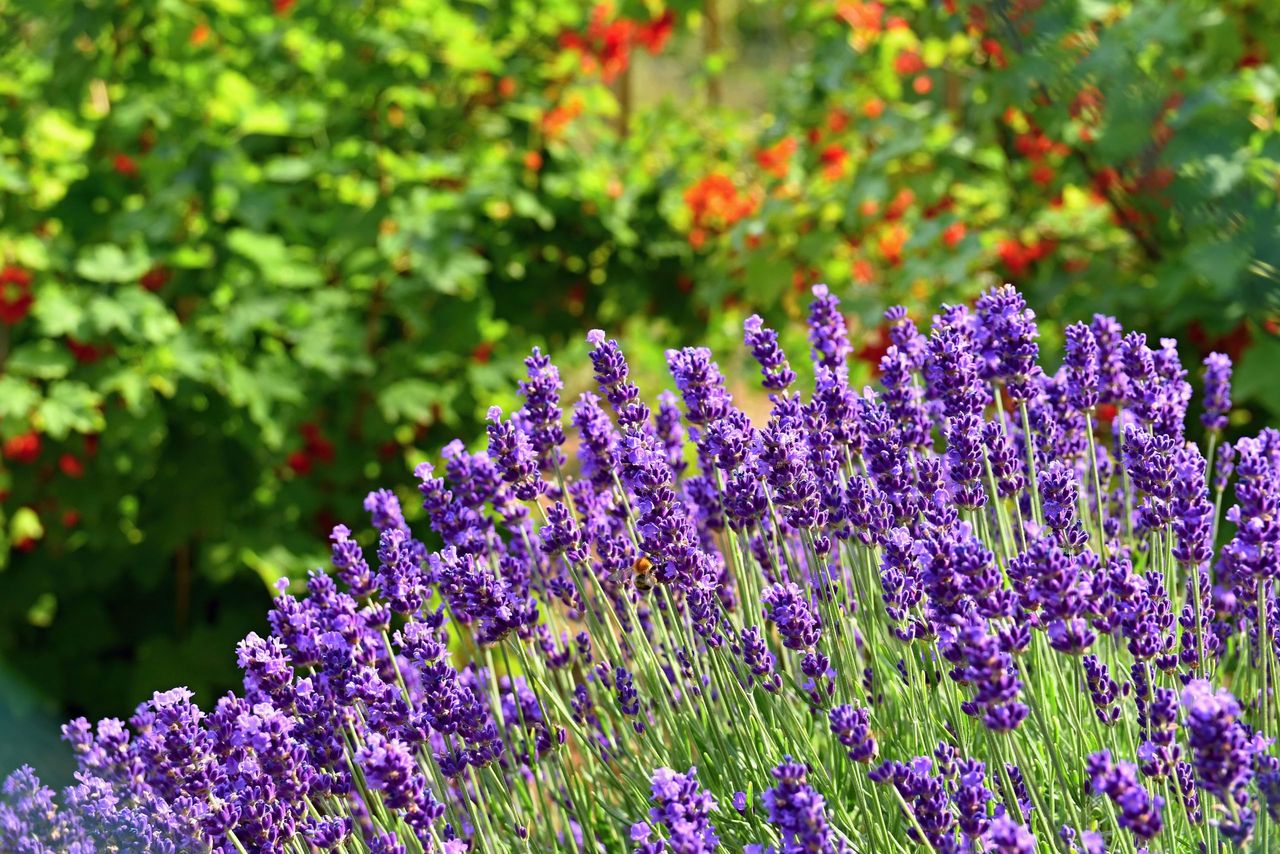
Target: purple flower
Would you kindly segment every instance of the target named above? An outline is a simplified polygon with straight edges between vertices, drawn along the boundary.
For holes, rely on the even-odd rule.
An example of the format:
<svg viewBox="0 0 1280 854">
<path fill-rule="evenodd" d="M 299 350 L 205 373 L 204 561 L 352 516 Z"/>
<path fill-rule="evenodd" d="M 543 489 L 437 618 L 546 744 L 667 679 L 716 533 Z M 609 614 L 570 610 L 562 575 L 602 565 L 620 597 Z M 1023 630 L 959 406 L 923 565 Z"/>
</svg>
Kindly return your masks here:
<svg viewBox="0 0 1280 854">
<path fill-rule="evenodd" d="M 828 714 L 831 732 L 842 745 L 847 748 L 849 758 L 855 762 L 868 763 L 876 756 L 878 748 L 874 736 L 870 730 L 870 718 L 868 710 L 864 708 L 857 708 L 847 705 L 840 705 L 832 708 Z"/>
<path fill-rule="evenodd" d="M 1188 684 L 1182 695 L 1182 705 L 1191 760 L 1199 790 L 1212 795 L 1228 807 L 1232 817 L 1221 819 L 1219 826 L 1223 833 L 1238 843 L 1243 842 L 1250 834 L 1255 816 L 1247 806 L 1249 801 L 1246 789 L 1253 776 L 1254 744 L 1240 718 L 1241 710 L 1234 696 L 1225 689 L 1214 690 L 1206 680 L 1196 679 Z"/>
<path fill-rule="evenodd" d="M 787 582 L 774 584 L 763 591 L 761 597 L 765 606 L 764 615 L 768 622 L 776 627 L 787 648 L 799 651 L 810 649 L 818 643 L 821 635 L 820 621 L 810 603 L 795 583 Z"/>
<path fill-rule="evenodd" d="M 924 369 L 927 396 L 932 400 L 939 401 L 946 417 L 955 418 L 964 415 L 980 415 L 990 396 L 979 376 L 979 363 L 973 351 L 972 341 L 962 329 L 954 326 L 935 328 L 929 340 L 928 356 Z"/>
<path fill-rule="evenodd" d="M 1088 535 L 1078 519 L 1078 485 L 1075 470 L 1055 459 L 1041 475 L 1040 483 L 1045 523 L 1054 534 L 1060 546 L 1070 552 L 1079 551 L 1088 541 Z"/>
<path fill-rule="evenodd" d="M 1231 391 L 1232 363 L 1229 357 L 1223 354 L 1214 352 L 1209 354 L 1204 361 L 1204 385 L 1205 391 L 1202 421 L 1207 430 L 1220 431 L 1226 427 L 1228 415 L 1231 409 Z"/>
<path fill-rule="evenodd" d="M 983 762 L 971 759 L 962 759 L 956 764 L 957 784 L 952 797 L 958 816 L 958 821 L 961 832 L 970 839 L 978 839 L 994 827 L 988 815 L 988 807 L 993 794 L 986 786 L 986 768 Z"/>
<path fill-rule="evenodd" d="M 1022 685 L 1010 656 L 1000 648 L 997 638 L 989 634 L 986 626 L 981 620 L 971 620 L 939 642 L 947 659 L 958 663 L 950 674 L 955 681 L 972 687 L 975 691 L 973 698 L 961 704 L 962 711 L 971 716 L 981 716 L 986 727 L 995 732 L 1003 732 L 1017 728 L 1029 713 L 1029 708 L 1018 700 Z"/>
<path fill-rule="evenodd" d="M 1030 854 L 1037 850 L 1035 837 L 1027 827 L 1016 822 L 1006 813 L 994 819 L 984 839 L 984 850 L 996 854 Z"/>
<path fill-rule="evenodd" d="M 768 850 L 777 854 L 791 854 L 795 852 L 813 852 L 817 854 L 842 854 L 849 849 L 828 824 L 823 796 L 808 784 L 806 767 L 787 758 L 772 771 L 776 784 L 764 792 L 763 799 L 770 822 L 782 837 L 782 848 Z"/>
<path fill-rule="evenodd" d="M 1005 384 L 1011 399 L 1016 403 L 1030 399 L 1033 395 L 1032 380 L 1038 370 L 1035 364 L 1039 351 L 1037 342 L 1038 332 L 1034 315 L 1016 289 L 1008 284 L 985 291 L 977 300 L 975 308 L 979 324 L 977 337 L 980 356 L 980 371 L 983 378 L 995 380 Z"/>
<path fill-rule="evenodd" d="M 1164 801 L 1162 797 L 1152 795 L 1139 783 L 1135 766 L 1130 763 L 1113 763 L 1109 751 L 1103 751 L 1088 756 L 1087 767 L 1091 788 L 1094 793 L 1107 795 L 1120 810 L 1119 824 L 1141 840 L 1148 840 L 1159 834 L 1163 827 L 1162 812 Z"/>
<path fill-rule="evenodd" d="M 814 364 L 837 373 L 848 373 L 847 359 L 852 351 L 848 338 L 845 320 L 839 309 L 839 300 L 831 294 L 827 285 L 819 284 L 812 288 L 814 299 L 810 306 L 808 326 Z"/>
<path fill-rule="evenodd" d="M 1118 719 L 1121 711 L 1118 703 L 1119 687 L 1110 674 L 1108 666 L 1093 655 L 1084 656 L 1083 663 L 1091 698 L 1097 718 L 1104 726 L 1113 726 Z"/>
<path fill-rule="evenodd" d="M 764 381 L 764 387 L 772 391 L 784 391 L 795 381 L 796 376 L 789 366 L 785 354 L 779 346 L 777 331 L 763 326 L 763 322 L 759 315 L 753 314 L 744 321 L 744 342 L 760 366 Z"/>
<path fill-rule="evenodd" d="M 659 768 L 653 772 L 651 791 L 654 804 L 649 813 L 651 823 L 666 829 L 665 847 L 676 854 L 701 854 L 717 850 L 719 841 L 716 831 L 710 820 L 710 814 L 716 810 L 716 801 L 700 787 L 696 778 L 696 768 L 692 768 L 684 775 L 667 768 Z"/>
<path fill-rule="evenodd" d="M 723 417 L 732 405 L 732 398 L 724 388 L 725 382 L 716 364 L 711 358 L 710 350 L 703 347 L 690 347 L 679 350 L 668 350 L 666 354 L 667 363 L 684 401 L 687 420 L 694 425 L 703 425 Z"/>
<path fill-rule="evenodd" d="M 524 431 L 518 429 L 511 420 L 503 421 L 501 411 L 496 405 L 488 409 L 489 454 L 495 461 L 502 473 L 503 480 L 512 485 L 516 497 L 525 501 L 533 500 L 546 491 L 546 485 L 539 476 L 538 462 L 528 436 Z"/>
<path fill-rule="evenodd" d="M 1068 397 L 1072 406 L 1079 411 L 1091 411 L 1097 406 L 1099 399 L 1100 367 L 1100 351 L 1090 327 L 1083 323 L 1077 322 L 1065 328 L 1065 357 L 1064 362 L 1067 373 Z"/>
<path fill-rule="evenodd" d="M 952 419 L 948 436 L 948 447 L 946 456 L 950 477 L 955 487 L 955 499 L 961 507 L 970 510 L 976 510 L 986 504 L 987 496 L 981 482 L 983 474 L 983 438 L 981 417 L 973 414 L 967 414 Z"/>
<path fill-rule="evenodd" d="M 597 383 L 619 418 L 619 426 L 624 429 L 634 429 L 647 422 L 649 417 L 648 407 L 639 402 L 640 390 L 629 380 L 629 368 L 616 339 L 606 339 L 604 331 L 596 329 L 588 332 L 587 341 L 593 346 L 590 355 Z"/>
<path fill-rule="evenodd" d="M 1115 318 L 1101 314 L 1094 314 L 1090 327 L 1099 350 L 1100 402 L 1111 404 L 1124 401 L 1127 395 L 1128 378 L 1126 374 L 1122 344 L 1124 336 L 1123 328 Z"/>
<path fill-rule="evenodd" d="M 563 387 L 558 370 L 536 346 L 525 360 L 527 379 L 519 383 L 520 394 L 525 398 L 525 404 L 519 412 L 517 420 L 527 434 L 542 470 L 548 470 L 564 463 L 564 458 L 558 448 L 566 441 L 562 423 L 564 417 L 560 407 L 560 392 Z"/>
</svg>

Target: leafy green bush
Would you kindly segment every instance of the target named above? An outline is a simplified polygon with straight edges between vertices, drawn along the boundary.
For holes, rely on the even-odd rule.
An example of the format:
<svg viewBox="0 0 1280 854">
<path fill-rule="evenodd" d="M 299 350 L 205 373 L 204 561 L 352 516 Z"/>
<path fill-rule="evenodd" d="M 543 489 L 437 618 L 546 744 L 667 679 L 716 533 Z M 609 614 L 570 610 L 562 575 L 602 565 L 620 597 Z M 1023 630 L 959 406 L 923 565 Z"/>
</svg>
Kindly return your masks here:
<svg viewBox="0 0 1280 854">
<path fill-rule="evenodd" d="M 1239 377 L 1242 400 L 1280 414 L 1280 395 L 1261 373 L 1280 356 L 1275 320 L 1280 311 L 1280 141 L 1276 121 L 1280 11 L 1274 4 L 1196 0 L 957 2 L 842 0 L 791 5 L 790 27 L 807 40 L 805 57 L 784 81 L 760 137 L 715 154 L 706 169 L 755 202 L 749 212 L 711 229 L 700 226 L 696 203 L 685 212 L 683 225 L 699 252 L 698 289 L 796 307 L 792 289 L 822 280 L 840 290 L 867 330 L 878 325 L 881 305 L 902 300 L 926 314 L 943 301 L 968 298 L 995 280 L 1015 281 L 1048 319 L 1105 310 L 1136 326 L 1186 336 L 1204 349 L 1221 348 L 1244 360 Z M 879 355 L 873 335 L 866 355 Z"/>
</svg>

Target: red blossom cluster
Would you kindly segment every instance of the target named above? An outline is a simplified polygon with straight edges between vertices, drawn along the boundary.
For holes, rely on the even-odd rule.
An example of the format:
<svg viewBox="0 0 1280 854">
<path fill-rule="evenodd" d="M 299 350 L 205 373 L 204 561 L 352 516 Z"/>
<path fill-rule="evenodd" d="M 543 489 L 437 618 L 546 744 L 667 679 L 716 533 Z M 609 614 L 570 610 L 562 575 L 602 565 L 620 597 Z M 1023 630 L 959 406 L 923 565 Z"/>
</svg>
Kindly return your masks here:
<svg viewBox="0 0 1280 854">
<path fill-rule="evenodd" d="M 756 161 L 762 170 L 778 178 L 785 178 L 789 171 L 791 160 L 798 148 L 796 140 L 792 136 L 787 136 L 775 143 L 758 151 L 755 156 Z"/>
<path fill-rule="evenodd" d="M 1057 248 L 1057 242 L 1051 238 L 1039 238 L 1029 243 L 1025 243 L 1016 238 L 1008 238 L 998 243 L 997 254 L 1002 264 L 1012 277 L 1019 277 L 1025 274 L 1032 265 L 1049 255 Z"/>
<path fill-rule="evenodd" d="M 335 455 L 335 447 L 331 440 L 324 436 L 319 426 L 311 422 L 306 422 L 299 426 L 299 432 L 304 440 L 302 449 L 292 452 L 287 459 L 288 466 L 296 475 L 303 476 L 308 475 L 316 463 L 331 463 Z"/>
<path fill-rule="evenodd" d="M 685 190 L 684 200 L 692 215 L 693 224 L 688 236 L 690 244 L 696 249 L 702 247 L 710 236 L 725 232 L 736 223 L 754 213 L 758 208 L 760 201 L 758 191 L 740 192 L 732 179 L 722 173 L 712 173 Z"/>
<path fill-rule="evenodd" d="M 542 129 L 545 135 L 550 138 L 555 138 L 561 135 L 567 126 L 582 113 L 584 106 L 583 98 L 575 93 L 567 98 L 564 102 L 547 111 L 542 120 Z M 542 166 L 540 157 L 534 167 L 526 159 L 526 166 L 534 171 Z"/>
<path fill-rule="evenodd" d="M 126 178 L 137 178 L 139 171 L 136 161 L 130 156 L 124 153 L 116 153 L 113 158 L 113 168 L 117 173 Z"/>
<path fill-rule="evenodd" d="M 589 74 L 598 72 L 606 82 L 611 82 L 628 67 L 632 47 L 639 46 L 654 54 L 660 53 L 673 31 L 674 15 L 671 10 L 665 10 L 661 15 L 646 22 L 619 17 L 615 18 L 612 3 L 605 2 L 595 5 L 586 29 L 582 31 L 569 31 L 562 34 L 558 40 L 562 49 L 580 52 L 582 72 Z"/>
<path fill-rule="evenodd" d="M 31 291 L 32 278 L 30 272 L 13 264 L 0 269 L 0 322 L 13 326 L 27 316 L 34 302 L 34 297 Z"/>
<path fill-rule="evenodd" d="M 169 278 L 169 271 L 163 266 L 156 266 L 145 272 L 139 280 L 139 284 L 148 291 L 157 292 L 166 284 Z"/>
<path fill-rule="evenodd" d="M 41 437 L 35 430 L 30 431 L 10 437 L 3 443 L 3 457 L 12 462 L 26 464 L 34 463 L 38 459 L 41 449 Z"/>
</svg>

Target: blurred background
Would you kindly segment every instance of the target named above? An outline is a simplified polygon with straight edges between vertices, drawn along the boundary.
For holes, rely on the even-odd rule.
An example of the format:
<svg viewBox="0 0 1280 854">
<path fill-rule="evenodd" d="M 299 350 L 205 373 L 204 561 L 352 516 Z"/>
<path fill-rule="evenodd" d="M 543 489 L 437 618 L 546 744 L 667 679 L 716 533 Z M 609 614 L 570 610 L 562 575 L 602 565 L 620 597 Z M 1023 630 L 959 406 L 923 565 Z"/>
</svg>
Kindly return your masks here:
<svg viewBox="0 0 1280 854">
<path fill-rule="evenodd" d="M 850 312 L 861 380 L 869 380 L 884 345 L 882 309 L 903 302 L 917 319 L 1002 280 L 1018 284 L 1045 323 L 1045 350 L 1056 351 L 1059 321 L 1112 312 L 1127 325 L 1179 338 L 1186 365 L 1219 348 L 1237 361 L 1237 430 L 1280 420 L 1280 132 L 1280 5 L 1268 0 L 879 0 L 630 0 L 599 4 L 550 0 L 0 0 L 0 769 L 30 760 L 55 784 L 68 772 L 56 725 L 71 714 L 126 716 L 152 690 L 188 684 L 206 705 L 235 683 L 234 642 L 263 625 L 272 583 L 325 564 L 331 525 L 367 528 L 360 500 L 374 486 L 395 486 L 410 512 L 418 507 L 409 470 L 455 436 L 478 445 L 488 404 L 511 406 L 529 347 L 550 348 L 571 393 L 586 387 L 584 331 L 599 325 L 622 339 L 646 390 L 666 385 L 663 347 L 706 342 L 747 397 L 756 383 L 740 352 L 741 320 L 755 310 L 781 328 L 798 367 L 809 286 L 827 281 Z"/>
</svg>

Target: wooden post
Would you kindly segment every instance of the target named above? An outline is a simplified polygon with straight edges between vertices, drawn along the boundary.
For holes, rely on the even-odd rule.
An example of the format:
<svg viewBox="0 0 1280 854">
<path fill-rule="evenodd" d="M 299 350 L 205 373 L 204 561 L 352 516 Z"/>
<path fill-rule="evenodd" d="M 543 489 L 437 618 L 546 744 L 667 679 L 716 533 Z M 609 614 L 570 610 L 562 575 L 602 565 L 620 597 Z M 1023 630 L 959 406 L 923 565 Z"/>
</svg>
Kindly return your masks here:
<svg viewBox="0 0 1280 854">
<path fill-rule="evenodd" d="M 719 11 L 716 0 L 704 0 L 704 60 L 718 54 L 721 48 L 721 39 Z M 718 73 L 709 73 L 708 80 L 708 97 L 709 105 L 714 108 L 721 106 L 723 95 L 720 77 Z"/>
</svg>

